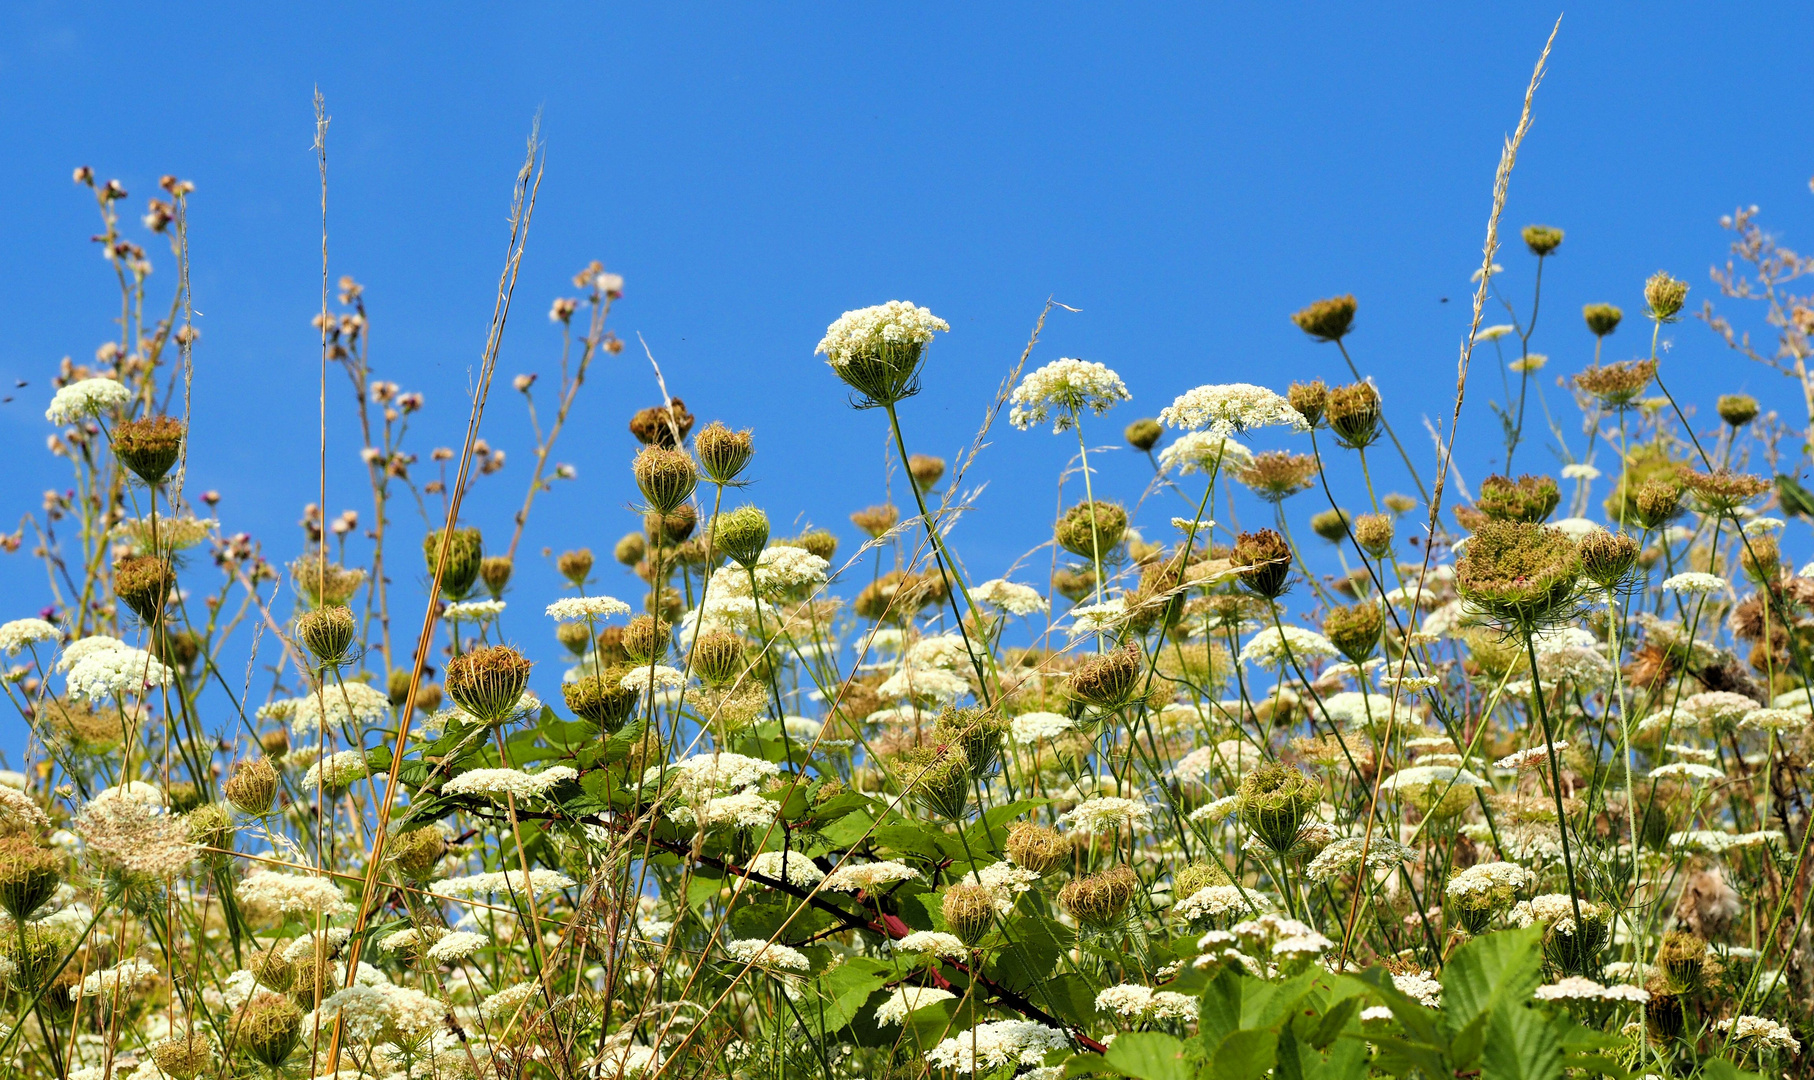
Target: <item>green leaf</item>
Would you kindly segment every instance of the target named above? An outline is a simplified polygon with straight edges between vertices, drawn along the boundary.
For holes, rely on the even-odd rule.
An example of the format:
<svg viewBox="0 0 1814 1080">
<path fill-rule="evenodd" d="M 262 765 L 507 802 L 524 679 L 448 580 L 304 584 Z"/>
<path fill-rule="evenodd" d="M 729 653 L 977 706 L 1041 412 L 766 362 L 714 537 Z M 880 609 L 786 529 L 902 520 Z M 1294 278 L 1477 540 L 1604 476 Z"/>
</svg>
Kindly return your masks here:
<svg viewBox="0 0 1814 1080">
<path fill-rule="evenodd" d="M 1485 1044 L 1480 1058 L 1481 1080 L 1553 1080 L 1561 1076 L 1563 1058 L 1560 1034 L 1555 1024 L 1535 1009 L 1522 1004 L 1494 1008 L 1487 1023 Z"/>
<path fill-rule="evenodd" d="M 1073 937 L 1061 927 L 1047 919 L 1032 917 L 1019 917 L 1006 924 L 1008 944 L 992 956 L 987 970 L 990 977 L 1010 990 L 1024 995 L 1051 976 L 1065 945 Z"/>
<path fill-rule="evenodd" d="M 1278 1035 L 1277 1031 L 1244 1029 L 1232 1032 L 1221 1041 L 1210 1062 L 1210 1076 L 1217 1080 L 1257 1080 L 1271 1068 L 1275 1060 Z"/>
<path fill-rule="evenodd" d="M 1325 1011 L 1309 1038 L 1309 1044 L 1319 1051 L 1327 1049 L 1353 1020 L 1360 1008 L 1361 1000 L 1358 996 L 1348 996 L 1336 1002 Z"/>
<path fill-rule="evenodd" d="M 1444 966 L 1442 980 L 1444 989 L 1440 1015 L 1444 1032 L 1452 1036 L 1464 1029 L 1483 1012 L 1505 1004 L 1522 1004 L 1529 1001 L 1541 978 L 1542 957 L 1537 943 L 1542 931 L 1534 928 L 1507 930 L 1475 938 L 1456 950 Z"/>
<path fill-rule="evenodd" d="M 1191 1080 L 1192 1074 L 1185 1061 L 1182 1041 L 1170 1035 L 1152 1032 L 1122 1033 L 1109 1048 L 1103 1059 L 1103 1067 L 1120 1075 L 1145 1080 Z"/>
<path fill-rule="evenodd" d="M 824 999 L 824 1023 L 827 1030 L 837 1030 L 849 1024 L 873 993 L 886 982 L 891 972 L 890 966 L 872 959 L 858 956 L 850 958 L 819 978 L 820 989 Z"/>
<path fill-rule="evenodd" d="M 1728 1060 L 1721 1058 L 1709 1058 L 1702 1062 L 1702 1073 L 1706 1080 L 1764 1080 L 1761 1074 L 1742 1070 Z"/>
<path fill-rule="evenodd" d="M 1212 1050 L 1230 1033 L 1241 1028 L 1242 1001 L 1247 977 L 1226 966 L 1199 998 L 1199 1034 L 1207 1050 Z"/>
</svg>

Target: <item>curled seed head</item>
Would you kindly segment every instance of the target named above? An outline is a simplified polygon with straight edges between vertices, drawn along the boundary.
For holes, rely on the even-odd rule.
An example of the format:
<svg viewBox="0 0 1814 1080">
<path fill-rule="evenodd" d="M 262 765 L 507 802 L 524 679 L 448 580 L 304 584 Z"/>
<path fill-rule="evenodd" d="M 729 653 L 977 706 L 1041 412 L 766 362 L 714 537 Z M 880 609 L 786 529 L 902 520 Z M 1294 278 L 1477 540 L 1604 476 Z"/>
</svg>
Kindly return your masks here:
<svg viewBox="0 0 1814 1080">
<path fill-rule="evenodd" d="M 756 506 L 742 506 L 718 517 L 713 524 L 713 543 L 716 549 L 740 565 L 752 569 L 757 563 L 770 535 L 768 516 Z"/>
<path fill-rule="evenodd" d="M 1358 303 L 1352 293 L 1331 298 L 1317 301 L 1301 309 L 1291 316 L 1293 323 L 1310 336 L 1320 341 L 1337 341 L 1350 331 Z"/>
<path fill-rule="evenodd" d="M 674 510 L 692 494 L 697 482 L 697 468 L 690 454 L 681 449 L 647 445 L 633 461 L 633 473 L 644 498 L 655 512 L 664 515 Z"/>
<path fill-rule="evenodd" d="M 442 596 L 454 600 L 462 599 L 468 594 L 477 580 L 483 560 L 482 534 L 478 528 L 455 528 L 446 544 L 446 559 L 440 578 Z M 424 554 L 427 570 L 432 579 L 442 558 L 443 530 L 429 532 L 424 541 Z"/>
<path fill-rule="evenodd" d="M 947 464 L 944 459 L 932 455 L 914 454 L 908 458 L 908 471 L 916 485 L 922 492 L 934 488 L 942 478 L 946 470 Z"/>
<path fill-rule="evenodd" d="M 1723 421 L 1734 428 L 1742 427 L 1756 417 L 1761 409 L 1757 398 L 1744 394 L 1722 395 L 1718 398 L 1716 408 Z"/>
<path fill-rule="evenodd" d="M 684 442 L 695 421 L 694 415 L 687 411 L 682 400 L 670 397 L 668 406 L 655 406 L 636 411 L 629 423 L 629 429 L 642 445 L 674 449 Z"/>
<path fill-rule="evenodd" d="M 1354 538 L 1363 551 L 1375 558 L 1384 558 L 1391 552 L 1394 538 L 1394 525 L 1391 517 L 1383 514 L 1363 514 L 1356 519 L 1353 526 Z"/>
<path fill-rule="evenodd" d="M 1128 518 L 1125 509 L 1116 503 L 1101 501 L 1081 503 L 1069 509 L 1054 527 L 1054 537 L 1060 547 L 1082 558 L 1094 559 L 1110 552 L 1125 536 L 1128 526 Z"/>
<path fill-rule="evenodd" d="M 297 635 L 322 666 L 336 665 L 344 659 L 355 635 L 355 621 L 351 611 L 345 606 L 335 605 L 315 609 L 302 615 L 297 621 Z"/>
<path fill-rule="evenodd" d="M 1376 441 L 1379 433 L 1382 411 L 1380 396 L 1376 388 L 1366 382 L 1358 382 L 1331 389 L 1325 407 L 1325 417 L 1331 429 L 1346 446 L 1361 450 Z"/>
<path fill-rule="evenodd" d="M 175 577 L 168 562 L 160 557 L 149 555 L 124 556 L 114 565 L 114 588 L 116 596 L 147 623 L 155 622 L 174 591 Z"/>
<path fill-rule="evenodd" d="M 122 463 L 148 485 L 157 485 L 179 460 L 187 426 L 180 420 L 162 414 L 121 422 L 113 431 L 113 446 L 116 455 Z"/>
<path fill-rule="evenodd" d="M 1118 924 L 1139 886 L 1139 878 L 1130 866 L 1119 864 L 1106 871 L 1071 881 L 1060 890 L 1058 900 L 1061 907 L 1082 925 L 1104 930 Z"/>
<path fill-rule="evenodd" d="M 1072 859 L 1073 844 L 1065 835 L 1050 827 L 1021 821 L 1011 826 L 1006 840 L 1005 851 L 1014 864 L 1027 870 L 1043 875 L 1059 869 Z"/>
<path fill-rule="evenodd" d="M 671 625 L 648 615 L 635 617 L 624 629 L 622 644 L 626 655 L 633 664 L 645 665 L 666 656 L 672 631 Z"/>
<path fill-rule="evenodd" d="M 278 786 L 278 777 L 275 769 L 265 757 L 241 760 L 223 787 L 223 792 L 230 803 L 242 812 L 253 817 L 263 817 L 273 806 Z"/>
<path fill-rule="evenodd" d="M 727 484 L 735 480 L 747 465 L 753 455 L 753 439 L 750 430 L 733 431 L 718 421 L 713 421 L 695 437 L 694 444 L 702 469 L 711 480 L 719 484 Z"/>
<path fill-rule="evenodd" d="M 884 535 L 899 522 L 899 509 L 891 504 L 883 504 L 866 508 L 850 514 L 850 519 L 855 526 L 873 539 Z"/>
<path fill-rule="evenodd" d="M 1291 407 L 1301 415 L 1313 427 L 1320 423 L 1324 416 L 1328 397 L 1328 389 L 1321 379 L 1316 379 L 1307 383 L 1293 382 L 1288 389 L 1287 400 Z"/>
<path fill-rule="evenodd" d="M 1384 611 L 1377 602 L 1369 600 L 1349 607 L 1332 608 L 1325 617 L 1322 631 L 1344 656 L 1358 664 L 1370 659 L 1378 648 L 1385 626 Z"/>
<path fill-rule="evenodd" d="M 1288 542 L 1278 533 L 1270 529 L 1262 529 L 1256 532 L 1240 534 L 1230 559 L 1242 584 L 1257 595 L 1269 599 L 1275 598 L 1285 591 L 1290 571 L 1291 553 Z"/>
<path fill-rule="evenodd" d="M 742 639 L 732 631 L 716 630 L 701 634 L 694 643 L 691 655 L 693 669 L 707 685 L 717 687 L 729 685 L 742 676 L 748 668 L 748 661 Z"/>
<path fill-rule="evenodd" d="M 1522 230 L 1522 237 L 1531 252 L 1539 257 L 1551 254 L 1564 240 L 1564 230 L 1542 225 L 1529 225 Z"/>
<path fill-rule="evenodd" d="M 1601 303 L 1586 304 L 1582 309 L 1584 320 L 1591 333 L 1602 338 L 1613 332 L 1622 321 L 1623 313 L 1621 309 L 1611 304 Z"/>
<path fill-rule="evenodd" d="M 958 884 L 948 887 L 942 902 L 942 913 L 948 929 L 968 946 L 975 947 L 991 929 L 994 917 L 994 890 L 983 884 Z"/>
<path fill-rule="evenodd" d="M 1351 519 L 1345 511 L 1333 507 L 1313 515 L 1311 522 L 1312 531 L 1325 540 L 1331 543 L 1339 543 L 1348 536 L 1351 525 Z"/>
<path fill-rule="evenodd" d="M 1124 437 L 1132 447 L 1143 452 L 1150 451 L 1162 437 L 1163 429 L 1157 420 L 1152 418 L 1143 418 L 1134 421 L 1125 428 Z"/>
<path fill-rule="evenodd" d="M 1625 578 L 1637 561 L 1640 547 L 1635 539 L 1623 533 L 1613 533 L 1603 529 L 1598 529 L 1583 537 L 1578 544 L 1582 573 L 1603 588 L 1612 588 Z"/>
<path fill-rule="evenodd" d="M 484 723 L 500 723 L 510 716 L 526 687 L 532 663 L 516 649 L 505 644 L 475 649 L 453 659 L 447 666 L 445 678 L 447 693 L 464 709 Z"/>
<path fill-rule="evenodd" d="M 1689 288 L 1686 282 L 1675 278 L 1664 271 L 1658 271 L 1646 281 L 1644 290 L 1647 306 L 1647 315 L 1655 321 L 1665 323 L 1676 321 L 1684 305 Z"/>
<path fill-rule="evenodd" d="M 425 881 L 433 876 L 447 850 L 446 840 L 438 826 L 430 825 L 401 832 L 392 837 L 386 846 L 389 861 L 410 881 Z"/>
<path fill-rule="evenodd" d="M 500 599 L 513 573 L 513 560 L 507 555 L 485 557 L 481 562 L 480 577 L 492 599 Z"/>
</svg>

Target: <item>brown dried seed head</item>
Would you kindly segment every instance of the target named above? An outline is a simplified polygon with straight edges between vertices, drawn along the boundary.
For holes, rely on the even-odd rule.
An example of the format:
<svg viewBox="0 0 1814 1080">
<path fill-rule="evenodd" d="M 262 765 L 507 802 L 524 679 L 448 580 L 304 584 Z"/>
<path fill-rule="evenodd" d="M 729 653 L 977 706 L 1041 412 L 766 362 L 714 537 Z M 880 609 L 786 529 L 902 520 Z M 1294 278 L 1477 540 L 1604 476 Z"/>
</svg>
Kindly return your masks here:
<svg viewBox="0 0 1814 1080">
<path fill-rule="evenodd" d="M 1313 302 L 1292 315 L 1292 321 L 1303 331 L 1315 339 L 1326 341 L 1337 341 L 1350 331 L 1358 303 L 1352 293 Z"/>
<path fill-rule="evenodd" d="M 694 415 L 687 411 L 681 399 L 673 397 L 668 406 L 655 406 L 643 409 L 634 414 L 629 423 L 629 429 L 642 445 L 676 448 L 685 440 L 695 421 Z"/>
<path fill-rule="evenodd" d="M 168 416 L 155 415 L 121 422 L 113 431 L 113 445 L 116 457 L 150 486 L 159 483 L 180 458 L 186 427 L 182 421 Z"/>
<path fill-rule="evenodd" d="M 716 483 L 723 484 L 733 482 L 747 465 L 753 455 L 753 439 L 750 430 L 733 431 L 718 421 L 713 421 L 695 437 L 694 445 L 704 472 Z"/>
<path fill-rule="evenodd" d="M 517 650 L 509 646 L 500 645 L 476 649 L 455 658 L 448 664 L 445 677 L 446 690 L 461 707 L 483 722 L 495 723 L 508 718 L 526 687 L 532 663 Z"/>
<path fill-rule="evenodd" d="M 1522 237 L 1531 252 L 1540 257 L 1550 254 L 1564 241 L 1564 230 L 1542 225 L 1529 225 L 1522 230 Z"/>
<path fill-rule="evenodd" d="M 278 777 L 275 769 L 267 759 L 261 757 L 240 761 L 223 787 L 224 795 L 234 807 L 251 816 L 260 817 L 268 813 L 273 805 L 278 785 Z"/>
</svg>

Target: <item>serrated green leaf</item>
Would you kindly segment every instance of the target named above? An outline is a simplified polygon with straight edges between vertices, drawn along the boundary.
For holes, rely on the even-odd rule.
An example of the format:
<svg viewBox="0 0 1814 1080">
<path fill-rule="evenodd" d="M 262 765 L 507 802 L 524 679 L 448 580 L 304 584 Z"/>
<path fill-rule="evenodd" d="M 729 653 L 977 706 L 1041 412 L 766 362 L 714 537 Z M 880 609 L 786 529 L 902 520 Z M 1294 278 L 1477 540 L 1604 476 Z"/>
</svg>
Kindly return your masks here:
<svg viewBox="0 0 1814 1080">
<path fill-rule="evenodd" d="M 1442 979 L 1444 990 L 1440 1013 L 1442 1029 L 1452 1037 L 1470 1024 L 1482 1013 L 1503 1004 L 1528 1002 L 1541 979 L 1542 958 L 1538 943 L 1541 932 L 1537 927 L 1497 932 L 1474 938 L 1455 951 L 1444 965 Z"/>
<path fill-rule="evenodd" d="M 1232 1032 L 1224 1038 L 1216 1049 L 1210 1063 L 1210 1075 L 1216 1080 L 1257 1080 L 1271 1068 L 1276 1058 L 1277 1032 L 1273 1030 L 1244 1029 Z"/>
<path fill-rule="evenodd" d="M 1191 1080 L 1192 1072 L 1184 1060 L 1184 1042 L 1171 1035 L 1153 1032 L 1122 1033 L 1108 1049 L 1102 1063 L 1105 1069 L 1119 1075 L 1144 1080 Z"/>
<path fill-rule="evenodd" d="M 1493 1009 L 1488 1015 L 1485 1043 L 1480 1056 L 1481 1080 L 1554 1080 L 1561 1076 L 1563 1056 L 1560 1036 L 1555 1023 L 1533 1008 L 1522 1004 L 1510 1004 Z"/>
</svg>

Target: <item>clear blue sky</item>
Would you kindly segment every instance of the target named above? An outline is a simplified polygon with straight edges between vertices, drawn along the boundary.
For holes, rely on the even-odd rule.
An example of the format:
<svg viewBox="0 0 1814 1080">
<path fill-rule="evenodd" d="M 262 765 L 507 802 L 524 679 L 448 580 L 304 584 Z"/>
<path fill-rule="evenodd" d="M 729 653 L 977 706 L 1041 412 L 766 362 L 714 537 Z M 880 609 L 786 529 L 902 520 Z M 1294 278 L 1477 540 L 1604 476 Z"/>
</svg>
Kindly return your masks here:
<svg viewBox="0 0 1814 1080">
<path fill-rule="evenodd" d="M 68 176 L 80 162 L 126 183 L 134 217 L 164 171 L 193 179 L 194 296 L 200 322 L 191 489 L 219 488 L 224 526 L 253 533 L 284 560 L 301 547 L 295 521 L 315 490 L 318 234 L 309 95 L 318 83 L 329 106 L 331 268 L 368 286 L 377 373 L 429 397 L 414 448 L 456 441 L 504 245 L 508 189 L 532 115 L 542 110 L 548 167 L 499 374 L 552 370 L 558 339 L 544 313 L 578 267 L 597 257 L 629 282 L 614 323 L 633 348 L 597 370 L 559 453 L 581 476 L 541 502 L 525 545 L 510 633 L 544 651 L 550 640 L 536 610 L 555 590 L 538 551 L 589 544 L 602 555 L 631 526 L 627 414 L 656 395 L 635 335 L 644 335 L 675 389 L 699 415 L 757 429 L 754 498 L 785 528 L 798 517 L 852 534 L 845 514 L 881 497 L 882 418 L 853 410 L 812 349 L 827 323 L 845 309 L 899 297 L 927 305 L 952 323 L 905 418 L 914 449 L 949 454 L 966 441 L 1048 295 L 1082 310 L 1055 313 L 1034 362 L 1076 355 L 1116 367 L 1136 397 L 1091 429 L 1092 443 L 1118 443 L 1120 427 L 1197 383 L 1345 377 L 1334 349 L 1310 345 L 1285 317 L 1309 299 L 1352 290 L 1362 306 L 1351 346 L 1404 432 L 1447 412 L 1496 159 L 1556 7 L 1541 5 L 724 5 L 221 5 L 178 8 L 16 3 L 0 14 L 1 173 L 13 210 L 1 217 L 0 377 L 31 380 L 0 412 L 0 504 L 20 514 L 68 477 L 43 449 L 48 380 L 60 356 L 84 357 L 109 336 L 114 288 L 91 244 L 94 207 Z M 1592 354 L 1579 305 L 1606 299 L 1629 313 L 1607 358 L 1641 350 L 1641 281 L 1666 267 L 1710 296 L 1707 267 L 1726 256 L 1718 215 L 1754 201 L 1789 243 L 1814 235 L 1813 156 L 1802 133 L 1814 89 L 1801 78 L 1814 8 L 1645 4 L 1583 6 L 1566 16 L 1506 212 L 1509 228 L 1541 220 L 1569 233 L 1546 273 L 1547 303 L 1533 347 L 1552 356 L 1546 377 L 1577 370 Z M 1001 426 L 972 478 L 991 482 L 957 539 L 978 576 L 991 576 L 1048 535 L 1055 476 L 1074 444 Z M 1736 360 L 1697 322 L 1670 330 L 1672 388 L 1709 408 L 1713 394 L 1746 388 L 1795 416 L 1795 400 L 1778 376 Z M 483 433 L 513 456 L 504 472 L 483 482 L 468 518 L 502 538 L 528 472 L 522 404 L 501 382 Z M 1472 481 L 1489 471 L 1497 374 L 1482 367 L 1467 413 L 1461 464 Z M 0 560 L 9 618 L 43 604 L 41 572 L 23 552 Z M 330 476 L 329 511 L 369 505 L 351 442 L 342 441 Z M 1111 493 L 1135 496 L 1147 465 L 1121 452 L 1101 464 Z M 1505 287 L 1524 303 L 1531 261 L 1515 240 L 1504 250 Z M 342 437 L 352 414 L 344 393 L 330 403 Z M 161 242 L 147 247 L 166 279 L 172 263 Z"/>
</svg>

